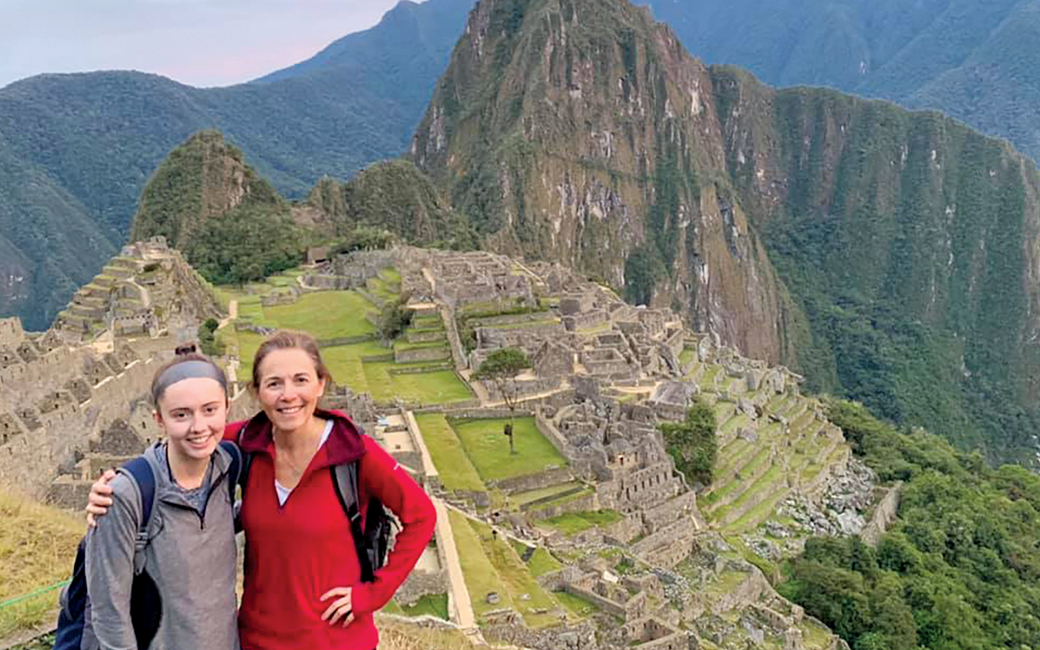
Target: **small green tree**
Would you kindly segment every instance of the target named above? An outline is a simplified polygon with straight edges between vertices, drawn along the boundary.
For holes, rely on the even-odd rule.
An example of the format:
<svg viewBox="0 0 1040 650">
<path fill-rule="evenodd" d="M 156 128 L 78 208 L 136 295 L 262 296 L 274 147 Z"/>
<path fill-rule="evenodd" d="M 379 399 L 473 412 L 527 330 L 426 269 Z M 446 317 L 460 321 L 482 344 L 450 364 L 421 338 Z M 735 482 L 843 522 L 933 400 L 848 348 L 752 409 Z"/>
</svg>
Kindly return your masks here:
<svg viewBox="0 0 1040 650">
<path fill-rule="evenodd" d="M 717 423 L 714 411 L 700 399 L 696 399 L 694 404 L 687 411 L 685 421 L 678 423 L 664 423 L 658 426 L 664 437 L 667 451 L 672 456 L 677 470 L 683 473 L 688 480 L 708 485 L 712 482 L 718 453 L 718 447 L 716 435 Z"/>
<path fill-rule="evenodd" d="M 199 329 L 199 340 L 201 351 L 208 356 L 222 356 L 225 352 L 225 345 L 215 337 L 215 333 L 219 326 L 218 320 L 212 318 L 208 318 Z"/>
<path fill-rule="evenodd" d="M 384 343 L 388 344 L 403 333 L 411 323 L 414 316 L 414 311 L 406 306 L 409 298 L 408 294 L 402 294 L 396 301 L 386 303 L 382 309 L 378 321 L 377 330 Z"/>
<path fill-rule="evenodd" d="M 496 386 L 510 412 L 510 420 L 503 433 L 509 438 L 510 450 L 511 455 L 516 453 L 513 433 L 518 394 L 518 387 L 516 383 L 516 376 L 524 370 L 531 367 L 530 361 L 522 349 L 512 347 L 495 350 L 481 364 L 473 377 L 478 380 L 489 381 Z"/>
</svg>

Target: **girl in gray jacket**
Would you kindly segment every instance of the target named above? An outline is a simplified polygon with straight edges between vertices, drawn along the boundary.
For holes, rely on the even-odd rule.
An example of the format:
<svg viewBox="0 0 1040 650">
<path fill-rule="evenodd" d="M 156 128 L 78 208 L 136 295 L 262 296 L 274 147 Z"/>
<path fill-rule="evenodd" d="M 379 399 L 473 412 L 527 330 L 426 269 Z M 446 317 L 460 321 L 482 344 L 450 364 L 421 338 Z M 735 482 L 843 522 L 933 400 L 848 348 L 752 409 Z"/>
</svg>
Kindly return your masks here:
<svg viewBox="0 0 1040 650">
<path fill-rule="evenodd" d="M 90 605 L 82 647 L 109 650 L 138 650 L 138 641 L 131 619 L 131 592 L 135 575 L 143 571 L 151 579 L 158 602 L 152 603 L 147 614 L 155 617 L 157 628 L 147 647 L 153 650 L 238 650 L 235 583 L 237 566 L 233 511 L 227 477 L 232 468 L 232 456 L 219 446 L 226 424 L 228 401 L 224 371 L 192 348 L 159 369 L 153 380 L 154 419 L 165 436 L 144 453 L 155 478 L 155 493 L 146 549 L 135 558 L 135 543 L 142 516 L 141 496 L 134 478 L 121 471 L 111 482 L 114 504 L 87 536 L 86 573 Z"/>
</svg>

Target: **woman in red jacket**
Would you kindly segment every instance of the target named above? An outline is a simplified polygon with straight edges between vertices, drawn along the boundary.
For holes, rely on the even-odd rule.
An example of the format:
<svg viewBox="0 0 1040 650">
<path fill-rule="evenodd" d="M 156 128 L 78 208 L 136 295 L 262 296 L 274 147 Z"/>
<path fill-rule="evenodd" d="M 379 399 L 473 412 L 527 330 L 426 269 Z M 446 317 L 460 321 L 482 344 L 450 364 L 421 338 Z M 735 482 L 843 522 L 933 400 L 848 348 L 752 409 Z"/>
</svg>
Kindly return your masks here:
<svg viewBox="0 0 1040 650">
<path fill-rule="evenodd" d="M 415 565 L 432 536 L 436 517 L 431 500 L 402 467 L 370 438 L 361 434 L 346 415 L 316 408 L 330 377 L 314 339 L 304 333 L 280 331 L 264 340 L 254 358 L 251 386 L 263 410 L 250 420 L 229 425 L 224 439 L 237 440 L 244 453 L 253 454 L 240 517 L 246 538 L 245 589 L 238 616 L 242 650 L 371 650 L 379 644 L 373 614 L 387 603 Z M 384 566 L 376 571 L 372 582 L 363 582 L 350 523 L 337 494 L 330 467 L 358 461 L 359 513 L 366 513 L 369 498 L 378 498 L 399 520 L 401 527 Z M 104 505 L 96 498 L 102 491 L 96 483 L 92 506 Z"/>
</svg>

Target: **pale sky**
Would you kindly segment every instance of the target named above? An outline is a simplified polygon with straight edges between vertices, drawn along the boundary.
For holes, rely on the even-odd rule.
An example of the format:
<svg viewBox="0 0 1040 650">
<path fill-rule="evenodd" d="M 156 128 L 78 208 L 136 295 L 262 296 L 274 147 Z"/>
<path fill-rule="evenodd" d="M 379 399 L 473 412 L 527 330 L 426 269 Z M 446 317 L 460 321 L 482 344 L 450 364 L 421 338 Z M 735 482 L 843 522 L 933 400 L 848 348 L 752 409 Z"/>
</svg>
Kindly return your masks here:
<svg viewBox="0 0 1040 650">
<path fill-rule="evenodd" d="M 76 72 L 100 70 L 135 70 L 156 73 L 193 86 L 224 86 L 249 80 L 308 58 L 341 36 L 372 27 L 398 0 L 0 0 L 0 88 L 18 79 L 46 72 Z"/>
</svg>

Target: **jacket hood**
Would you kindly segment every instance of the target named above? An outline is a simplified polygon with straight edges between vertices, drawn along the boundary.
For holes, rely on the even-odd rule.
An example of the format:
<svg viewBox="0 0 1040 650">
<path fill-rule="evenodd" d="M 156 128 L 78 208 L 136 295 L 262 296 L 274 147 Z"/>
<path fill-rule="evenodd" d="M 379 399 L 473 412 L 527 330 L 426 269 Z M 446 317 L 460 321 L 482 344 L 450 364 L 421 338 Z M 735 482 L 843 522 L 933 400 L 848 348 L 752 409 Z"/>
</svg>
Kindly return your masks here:
<svg viewBox="0 0 1040 650">
<path fill-rule="evenodd" d="M 326 411 L 318 408 L 314 414 L 320 418 L 333 421 L 333 429 L 325 445 L 327 457 L 327 465 L 340 465 L 359 460 L 365 453 L 365 447 L 361 429 L 345 414 L 339 411 Z M 265 413 L 261 411 L 246 423 L 239 433 L 239 445 L 245 453 L 269 452 L 273 444 L 273 426 Z"/>
</svg>

